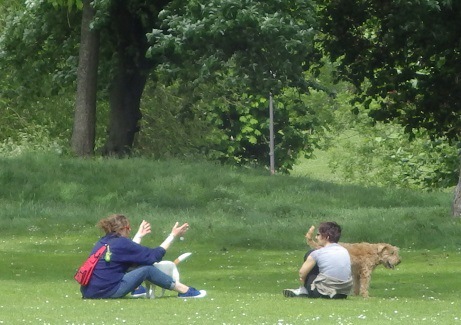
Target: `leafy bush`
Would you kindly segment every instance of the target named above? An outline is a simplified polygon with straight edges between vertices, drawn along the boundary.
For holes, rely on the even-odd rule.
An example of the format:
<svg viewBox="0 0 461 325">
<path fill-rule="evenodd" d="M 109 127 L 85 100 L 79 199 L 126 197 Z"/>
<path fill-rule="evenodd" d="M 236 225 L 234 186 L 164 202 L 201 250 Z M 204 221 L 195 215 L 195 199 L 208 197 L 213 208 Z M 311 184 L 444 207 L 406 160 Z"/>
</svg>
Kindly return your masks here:
<svg viewBox="0 0 461 325">
<path fill-rule="evenodd" d="M 391 186 L 425 189 L 447 188 L 457 184 L 459 165 L 459 148 L 457 143 L 452 144 L 445 138 L 430 139 L 428 133 L 422 130 L 416 133 L 412 140 L 404 133 L 404 128 L 394 123 L 374 123 L 364 112 L 358 112 L 355 116 L 345 105 L 340 111 L 336 112 L 337 120 L 336 131 L 337 143 L 331 151 L 331 156 L 329 164 L 333 171 L 346 181 L 366 185 Z"/>
<path fill-rule="evenodd" d="M 180 157 L 194 155 L 201 155 L 212 160 L 235 165 L 269 166 L 269 95 L 249 94 L 243 84 L 237 85 L 224 79 L 220 84 L 203 84 L 194 89 L 189 85 L 180 85 L 180 81 L 170 86 L 148 87 L 142 102 L 143 118 L 139 135 L 136 142 L 136 149 L 140 155 L 152 155 L 158 157 Z M 284 172 L 290 171 L 300 155 L 308 155 L 325 140 L 327 124 L 333 118 L 333 112 L 330 108 L 335 100 L 324 92 L 312 89 L 310 94 L 301 94 L 293 88 L 287 88 L 278 96 L 274 96 L 273 106 L 274 110 L 275 165 L 277 170 Z"/>
<path fill-rule="evenodd" d="M 208 122 L 200 119 L 192 114 L 185 114 L 185 109 L 187 97 L 180 97 L 177 85 L 172 85 L 168 87 L 160 85 L 155 87 L 150 83 L 147 84 L 142 101 L 141 106 L 143 117 L 141 121 L 141 129 L 135 141 L 135 152 L 141 156 L 168 157 L 185 157 L 203 154 L 203 148 L 210 146 L 213 142 L 213 138 L 218 137 L 219 131 L 213 130 Z"/>
<path fill-rule="evenodd" d="M 64 151 L 65 146 L 59 140 L 51 137 L 46 127 L 39 126 L 28 127 L 27 132 L 23 131 L 16 132 L 15 137 L 9 137 L 0 143 L 0 156 L 9 157 L 18 156 L 26 153 L 41 152 L 39 153 L 50 152 L 60 154 Z"/>
</svg>

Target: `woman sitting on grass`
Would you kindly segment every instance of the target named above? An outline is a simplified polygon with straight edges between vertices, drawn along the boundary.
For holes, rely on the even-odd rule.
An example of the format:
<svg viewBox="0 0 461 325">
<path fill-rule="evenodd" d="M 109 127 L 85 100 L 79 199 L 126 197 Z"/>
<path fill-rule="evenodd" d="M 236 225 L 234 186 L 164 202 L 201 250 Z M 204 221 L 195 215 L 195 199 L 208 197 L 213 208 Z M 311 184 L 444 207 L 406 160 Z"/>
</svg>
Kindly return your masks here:
<svg viewBox="0 0 461 325">
<path fill-rule="evenodd" d="M 82 298 L 120 298 L 132 292 L 146 280 L 160 287 L 178 292 L 178 298 L 200 298 L 206 296 L 206 291 L 199 291 L 194 288 L 175 281 L 170 277 L 156 268 L 153 263 L 161 261 L 175 237 L 183 235 L 190 226 L 186 223 L 181 226 L 176 223 L 173 227 L 171 233 L 159 247 L 151 248 L 140 245 L 141 238 L 150 232 L 150 224 L 144 221 L 140 225 L 139 229 L 133 240 L 129 239 L 131 229 L 129 221 L 124 215 L 114 214 L 98 222 L 98 226 L 105 231 L 105 235 L 95 245 L 91 254 L 97 251 L 101 246 L 108 244 L 105 255 L 97 262 L 90 280 L 87 286 L 81 286 Z M 133 266 L 137 267 L 130 270 Z"/>
<path fill-rule="evenodd" d="M 353 283 L 351 273 L 351 265 L 350 256 L 348 252 L 345 248 L 338 244 L 341 234 L 341 227 L 335 222 L 322 222 L 318 229 L 317 240 L 321 248 L 307 252 L 304 257 L 304 262 L 299 271 L 301 287 L 297 289 L 287 289 L 283 290 L 283 296 L 288 297 L 332 298 L 337 299 L 346 298 L 352 288 Z M 310 239 L 310 235 L 314 230 L 313 225 L 306 235 L 306 239 Z"/>
</svg>

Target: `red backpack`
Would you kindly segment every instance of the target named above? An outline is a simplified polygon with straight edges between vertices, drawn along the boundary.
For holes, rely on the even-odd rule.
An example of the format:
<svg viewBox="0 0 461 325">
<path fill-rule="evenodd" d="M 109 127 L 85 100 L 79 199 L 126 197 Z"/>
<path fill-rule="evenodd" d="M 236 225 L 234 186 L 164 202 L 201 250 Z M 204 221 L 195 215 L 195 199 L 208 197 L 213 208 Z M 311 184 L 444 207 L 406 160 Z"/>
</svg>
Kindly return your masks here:
<svg viewBox="0 0 461 325">
<path fill-rule="evenodd" d="M 94 268 L 96 264 L 100 258 L 104 253 L 108 245 L 106 244 L 106 245 L 102 246 L 93 254 L 88 257 L 88 258 L 81 266 L 77 271 L 74 276 L 74 278 L 77 282 L 83 286 L 85 286 L 88 284 L 93 272 Z"/>
</svg>

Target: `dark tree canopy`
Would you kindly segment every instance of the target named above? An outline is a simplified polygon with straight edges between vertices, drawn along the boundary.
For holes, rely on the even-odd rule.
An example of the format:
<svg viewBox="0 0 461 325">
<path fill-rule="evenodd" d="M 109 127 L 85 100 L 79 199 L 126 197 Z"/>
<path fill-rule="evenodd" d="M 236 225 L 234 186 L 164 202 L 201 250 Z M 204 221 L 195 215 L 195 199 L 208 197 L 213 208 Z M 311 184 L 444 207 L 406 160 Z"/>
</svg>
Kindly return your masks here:
<svg viewBox="0 0 461 325">
<path fill-rule="evenodd" d="M 308 92 L 315 83 L 306 82 L 311 61 L 319 58 L 313 44 L 316 28 L 313 1 L 299 0 L 213 0 L 200 3 L 194 0 L 145 1 L 141 0 L 57 0 L 31 1 L 21 4 L 6 21 L 0 39 L 4 50 L 0 64 L 19 87 L 7 87 L 12 99 L 24 94 L 31 99 L 30 88 L 38 98 L 46 91 L 55 93 L 62 88 L 69 93 L 79 75 L 72 141 L 72 150 L 79 156 L 92 155 L 96 138 L 100 152 L 109 155 L 123 156 L 131 153 L 143 125 L 141 121 L 146 108 L 153 117 L 158 104 L 152 101 L 149 107 L 140 107 L 146 83 L 162 86 L 179 85 L 183 108 L 177 120 L 185 120 L 192 115 L 208 128 L 218 130 L 201 143 L 200 152 L 225 160 L 266 164 L 268 151 L 268 97 L 270 92 L 277 96 L 276 148 L 280 166 L 285 170 L 290 168 L 300 153 L 311 153 L 320 137 L 312 134 L 326 120 L 317 103 L 309 106 Z M 80 26 L 82 3 L 93 7 L 83 6 L 94 18 L 81 20 L 85 26 Z M 77 60 L 79 49 L 89 60 Z M 26 80 L 19 80 L 14 76 L 19 70 Z M 101 106 L 108 109 L 100 120 Z M 89 35 L 94 37 L 94 41 L 89 43 Z M 103 134 L 108 137 L 100 141 Z"/>
<path fill-rule="evenodd" d="M 312 84 L 308 82 L 306 71 L 319 52 L 312 46 L 316 30 L 315 12 L 312 1 L 298 0 L 281 1 L 277 0 L 256 1 L 252 0 L 212 0 L 201 3 L 196 1 L 174 1 L 160 13 L 161 26 L 148 35 L 151 45 L 148 51 L 148 56 L 162 60 L 161 74 L 180 82 L 185 92 L 192 93 L 192 102 L 204 102 L 201 108 L 201 115 L 213 121 L 214 125 L 225 134 L 216 145 L 206 150 L 219 152 L 218 159 L 228 161 L 267 163 L 269 154 L 268 115 L 268 102 L 269 92 L 278 95 L 275 123 L 276 131 L 276 154 L 277 166 L 282 170 L 289 170 L 301 152 L 311 153 L 319 138 L 311 135 L 321 122 L 320 106 L 311 107 L 305 98 Z"/>
<path fill-rule="evenodd" d="M 425 129 L 432 138 L 445 137 L 451 141 L 459 141 L 461 133 L 461 81 L 461 23 L 461 2 L 448 0 L 332 0 L 322 2 L 319 13 L 323 48 L 332 59 L 340 61 L 338 78 L 352 82 L 358 90 L 356 98 L 370 109 L 370 116 L 378 121 L 396 121 L 404 126 L 406 132 L 413 136 L 414 129 Z M 461 176 L 454 194 L 452 210 L 454 216 L 461 216 Z M 379 108 L 370 108 L 371 99 L 378 99 L 380 104 Z"/>
<path fill-rule="evenodd" d="M 411 133 L 413 129 L 422 128 L 426 129 L 434 136 L 444 136 L 454 140 L 459 139 L 461 128 L 461 79 L 461 2 L 448 0 L 443 1 L 431 0 L 334 0 L 321 2 L 320 17 L 323 34 L 322 41 L 325 51 L 334 60 L 340 60 L 339 77 L 350 81 L 360 89 L 358 99 L 366 105 L 370 103 L 370 97 L 380 98 L 381 108 L 370 111 L 370 115 L 377 120 L 384 121 L 395 120 L 405 126 L 407 132 Z"/>
</svg>

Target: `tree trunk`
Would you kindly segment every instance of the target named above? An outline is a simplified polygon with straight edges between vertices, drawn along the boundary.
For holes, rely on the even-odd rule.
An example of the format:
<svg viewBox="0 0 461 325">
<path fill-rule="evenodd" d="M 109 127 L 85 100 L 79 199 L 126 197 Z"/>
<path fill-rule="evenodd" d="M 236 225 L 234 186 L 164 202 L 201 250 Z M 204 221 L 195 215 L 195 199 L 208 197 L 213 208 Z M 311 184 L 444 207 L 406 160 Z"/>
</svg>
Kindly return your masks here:
<svg viewBox="0 0 461 325">
<path fill-rule="evenodd" d="M 121 157 L 130 153 L 132 148 L 136 133 L 140 130 L 139 123 L 142 116 L 140 109 L 140 102 L 146 81 L 146 76 L 143 75 L 143 71 L 136 70 L 134 71 L 126 67 L 120 67 L 120 71 L 112 82 L 110 93 L 110 115 L 108 137 L 103 153 L 106 155 L 113 155 Z"/>
<path fill-rule="evenodd" d="M 90 156 L 94 154 L 95 137 L 96 111 L 97 77 L 99 53 L 99 33 L 90 29 L 90 24 L 94 17 L 95 12 L 90 0 L 83 0 L 83 6 L 81 28 L 81 37 L 79 53 L 79 60 L 77 74 L 77 89 L 73 130 L 71 141 L 71 147 L 74 153 L 79 156 Z"/>
<path fill-rule="evenodd" d="M 130 13 L 124 0 L 116 4 L 111 10 L 112 32 L 117 43 L 114 46 L 116 50 L 117 68 L 111 82 L 110 93 L 110 116 L 107 141 L 103 150 L 104 155 L 124 156 L 130 153 L 132 148 L 136 133 L 140 130 L 139 122 L 142 116 L 140 109 L 141 98 L 146 82 L 149 73 L 153 66 L 153 62 L 146 58 L 146 53 L 149 46 L 147 40 L 146 33 L 150 31 L 143 25 L 140 17 L 135 14 Z"/>
</svg>

